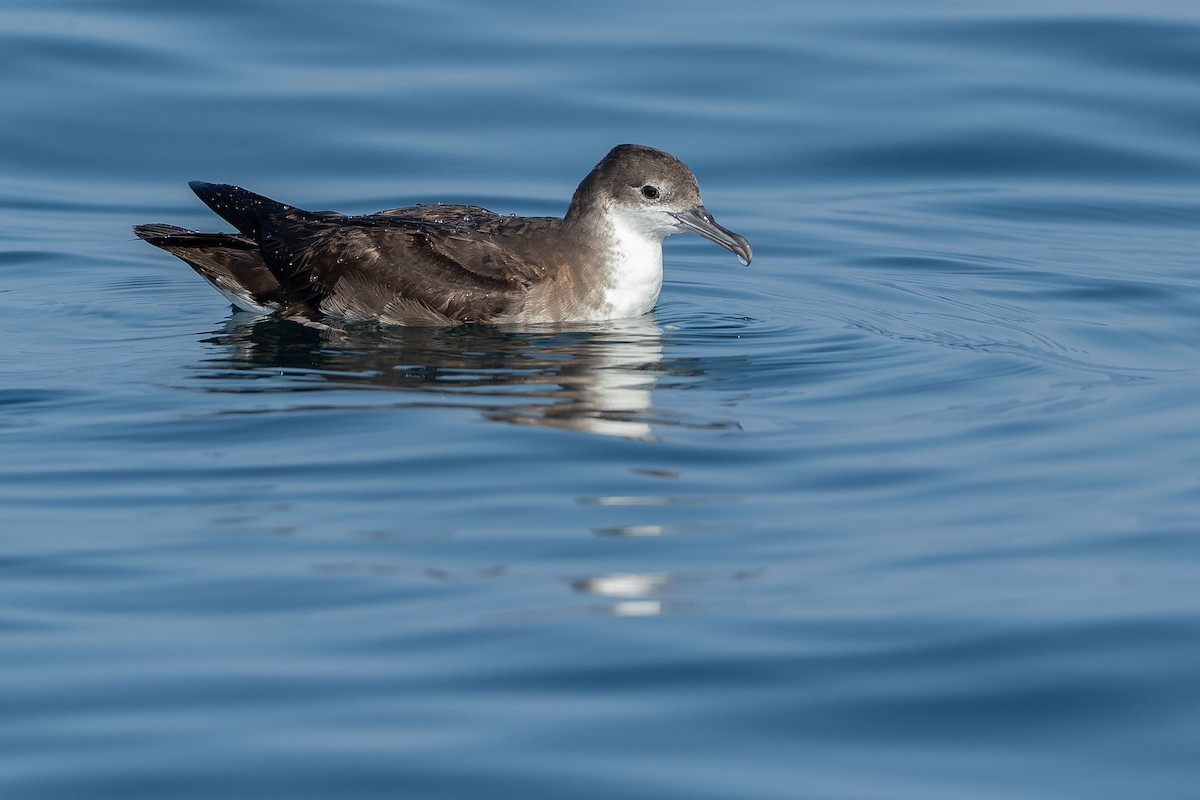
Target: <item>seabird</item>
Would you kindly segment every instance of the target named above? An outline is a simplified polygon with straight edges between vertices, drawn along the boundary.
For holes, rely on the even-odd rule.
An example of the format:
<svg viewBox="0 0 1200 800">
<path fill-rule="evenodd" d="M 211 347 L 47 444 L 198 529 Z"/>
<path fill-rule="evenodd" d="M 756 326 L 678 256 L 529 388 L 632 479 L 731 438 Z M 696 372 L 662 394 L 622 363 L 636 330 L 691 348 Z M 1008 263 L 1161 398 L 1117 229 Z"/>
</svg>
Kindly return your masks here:
<svg viewBox="0 0 1200 800">
<path fill-rule="evenodd" d="M 548 323 L 605 320 L 640 316 L 655 306 L 662 284 L 662 239 L 690 230 L 730 250 L 747 266 L 753 255 L 748 240 L 718 224 L 703 205 L 697 181 L 688 166 L 664 151 L 627 143 L 612 149 L 580 183 L 563 218 L 503 216 L 477 206 L 437 204 L 398 208 L 360 216 L 301 210 L 232 185 L 194 181 L 188 185 L 210 208 L 237 229 L 237 233 L 203 233 L 165 224 L 137 225 L 133 230 L 140 238 L 181 258 L 239 308 L 311 322 L 327 318 L 406 325 L 445 325 L 465 323 Z"/>
</svg>

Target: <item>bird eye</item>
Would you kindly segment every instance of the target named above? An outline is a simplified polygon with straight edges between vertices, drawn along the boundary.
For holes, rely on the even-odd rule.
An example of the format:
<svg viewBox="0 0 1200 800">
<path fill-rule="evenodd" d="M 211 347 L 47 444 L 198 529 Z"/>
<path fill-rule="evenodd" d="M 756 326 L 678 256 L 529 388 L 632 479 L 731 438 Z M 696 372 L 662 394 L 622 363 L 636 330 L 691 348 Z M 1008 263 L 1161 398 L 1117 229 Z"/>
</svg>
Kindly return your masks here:
<svg viewBox="0 0 1200 800">
<path fill-rule="evenodd" d="M 646 185 L 641 188 L 641 192 L 645 198 L 653 200 L 660 198 L 660 190 L 656 187 L 652 185 Z"/>
</svg>

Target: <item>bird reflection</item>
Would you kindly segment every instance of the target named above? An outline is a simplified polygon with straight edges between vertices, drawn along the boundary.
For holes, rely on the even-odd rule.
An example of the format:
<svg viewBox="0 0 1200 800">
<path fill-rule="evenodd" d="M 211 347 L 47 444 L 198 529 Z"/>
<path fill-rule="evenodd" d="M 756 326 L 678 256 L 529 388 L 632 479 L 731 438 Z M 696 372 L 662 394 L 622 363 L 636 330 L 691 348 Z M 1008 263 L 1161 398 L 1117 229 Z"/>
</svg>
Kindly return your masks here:
<svg viewBox="0 0 1200 800">
<path fill-rule="evenodd" d="M 592 596 L 601 601 L 592 611 L 615 616 L 655 616 L 671 611 L 687 610 L 724 592 L 725 602 L 732 602 L 736 596 L 736 589 L 732 595 L 729 589 L 718 591 L 718 585 L 733 587 L 762 577 L 764 570 L 756 568 L 724 574 L 688 574 L 658 572 L 598 574 L 573 580 L 570 585 L 576 592 Z"/>
<path fill-rule="evenodd" d="M 667 573 L 616 573 L 588 577 L 574 581 L 572 585 L 578 591 L 603 597 L 611 601 L 605 606 L 606 612 L 616 616 L 656 616 L 663 612 L 663 601 L 656 596 L 673 580 Z"/>
<path fill-rule="evenodd" d="M 656 416 L 652 408 L 653 389 L 662 376 L 693 376 L 697 368 L 694 362 L 663 364 L 663 332 L 652 316 L 566 328 L 543 327 L 517 330 L 485 326 L 315 329 L 290 322 L 235 313 L 223 329 L 206 342 L 218 348 L 218 354 L 200 364 L 200 377 L 211 380 L 214 392 L 264 392 L 315 391 L 332 387 L 397 390 L 420 396 L 406 399 L 403 404 L 475 408 L 487 418 L 508 423 L 551 426 L 635 439 L 651 438 L 653 425 L 686 423 Z"/>
</svg>

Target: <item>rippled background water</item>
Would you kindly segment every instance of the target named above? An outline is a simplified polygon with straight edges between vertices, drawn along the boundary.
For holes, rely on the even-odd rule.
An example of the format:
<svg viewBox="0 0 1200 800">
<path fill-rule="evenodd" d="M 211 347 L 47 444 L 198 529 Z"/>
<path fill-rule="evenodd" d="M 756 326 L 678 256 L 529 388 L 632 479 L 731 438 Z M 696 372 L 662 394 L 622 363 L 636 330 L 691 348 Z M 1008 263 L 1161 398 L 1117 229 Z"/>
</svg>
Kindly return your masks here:
<svg viewBox="0 0 1200 800">
<path fill-rule="evenodd" d="M 8 0 L 0 19 L 0 681 L 0 794 L 7 798 L 532 798 L 1192 798 L 1200 781 L 1200 414 L 1200 147 L 1200 9 L 1188 2 L 609 2 L 601 4 L 256 0 L 197 4 Z M 158 221 L 214 230 L 219 223 L 185 188 L 187 179 L 231 181 L 302 206 L 360 212 L 421 201 L 477 202 L 507 213 L 560 214 L 578 181 L 611 145 L 627 140 L 670 149 L 696 169 L 710 210 L 756 245 L 751 269 L 695 236 L 667 242 L 667 281 L 658 310 L 646 319 L 558 330 L 361 330 L 337 336 L 237 313 L 181 264 L 132 237 L 131 223 Z"/>
</svg>

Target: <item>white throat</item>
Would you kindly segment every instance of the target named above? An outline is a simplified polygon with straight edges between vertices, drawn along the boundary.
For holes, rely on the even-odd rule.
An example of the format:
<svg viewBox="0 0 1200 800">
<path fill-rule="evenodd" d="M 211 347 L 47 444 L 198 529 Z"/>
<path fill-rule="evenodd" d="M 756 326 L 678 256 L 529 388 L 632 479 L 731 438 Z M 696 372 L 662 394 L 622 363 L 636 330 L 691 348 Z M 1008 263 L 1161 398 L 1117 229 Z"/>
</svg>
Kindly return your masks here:
<svg viewBox="0 0 1200 800">
<path fill-rule="evenodd" d="M 662 241 L 666 234 L 674 231 L 661 225 L 653 226 L 645 213 L 617 205 L 609 209 L 612 237 L 606 260 L 607 274 L 603 289 L 604 304 L 608 306 L 605 316 L 612 319 L 634 317 L 647 313 L 657 302 L 663 281 Z"/>
</svg>

